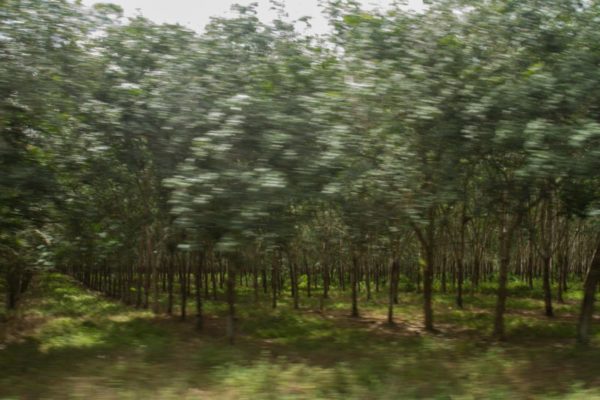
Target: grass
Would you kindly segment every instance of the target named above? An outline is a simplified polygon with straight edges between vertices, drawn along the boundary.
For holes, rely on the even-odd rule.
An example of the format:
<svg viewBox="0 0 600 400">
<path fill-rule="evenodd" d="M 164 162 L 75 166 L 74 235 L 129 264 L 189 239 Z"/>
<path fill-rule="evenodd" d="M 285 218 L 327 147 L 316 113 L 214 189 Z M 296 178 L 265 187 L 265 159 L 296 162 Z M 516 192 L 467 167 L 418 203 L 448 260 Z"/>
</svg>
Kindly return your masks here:
<svg viewBox="0 0 600 400">
<path fill-rule="evenodd" d="M 421 302 L 418 293 L 402 293 L 395 311 L 398 324 L 389 328 L 385 323 L 385 293 L 360 302 L 361 319 L 350 319 L 347 293 L 333 292 L 324 313 L 318 313 L 318 300 L 302 298 L 301 310 L 293 310 L 289 299 L 283 297 L 274 311 L 266 298 L 254 305 L 251 291 L 240 289 L 238 339 L 233 347 L 223 339 L 225 306 L 220 302 L 206 301 L 206 330 L 202 333 L 195 332 L 193 324 L 127 307 L 84 289 L 67 277 L 55 273 L 38 276 L 21 310 L 21 316 L 4 324 L 4 344 L 0 345 L 0 399 L 136 399 L 140 398 L 265 399 L 380 399 L 415 398 L 454 399 L 497 398 L 600 399 L 600 333 L 596 327 L 592 348 L 577 348 L 573 340 L 578 293 L 569 293 L 566 304 L 556 306 L 557 317 L 549 320 L 542 315 L 542 300 L 535 298 L 513 297 L 509 299 L 507 321 L 508 341 L 500 344 L 489 339 L 494 303 L 492 295 L 465 296 L 465 309 L 456 309 L 452 295 L 436 294 L 435 313 L 440 334 L 426 334 L 421 329 Z"/>
</svg>

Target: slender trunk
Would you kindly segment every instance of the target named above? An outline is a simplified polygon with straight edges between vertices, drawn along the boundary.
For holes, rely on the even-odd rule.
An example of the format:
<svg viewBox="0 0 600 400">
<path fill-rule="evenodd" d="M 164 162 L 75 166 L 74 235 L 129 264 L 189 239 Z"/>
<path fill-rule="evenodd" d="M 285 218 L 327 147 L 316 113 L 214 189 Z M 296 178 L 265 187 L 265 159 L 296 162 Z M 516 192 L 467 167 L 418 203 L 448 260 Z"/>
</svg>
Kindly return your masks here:
<svg viewBox="0 0 600 400">
<path fill-rule="evenodd" d="M 339 285 L 343 293 L 346 289 L 345 284 L 345 272 L 343 267 L 344 265 L 344 261 L 343 259 L 341 250 L 340 249 L 338 264 L 338 271 Z"/>
<path fill-rule="evenodd" d="M 457 260 L 457 292 L 456 303 L 458 308 L 462 309 L 463 307 L 463 276 L 464 272 L 463 267 L 463 261 L 464 260 L 461 259 Z"/>
<path fill-rule="evenodd" d="M 570 235 L 570 226 L 568 218 L 567 218 L 564 225 L 565 233 L 564 244 L 563 248 L 562 255 L 559 262 L 559 267 L 560 271 L 558 288 L 557 299 L 560 303 L 564 303 L 563 293 L 567 291 L 567 279 L 569 264 Z"/>
<path fill-rule="evenodd" d="M 287 256 L 288 264 L 290 275 L 291 293 L 293 302 L 294 309 L 299 309 L 299 295 L 298 272 L 298 266 L 292 258 L 292 254 L 289 252 L 287 252 Z"/>
<path fill-rule="evenodd" d="M 272 303 L 272 307 L 274 310 L 277 306 L 277 285 L 278 287 L 277 280 L 278 282 L 277 273 L 277 257 L 275 253 L 274 252 L 272 260 L 271 277 Z"/>
<path fill-rule="evenodd" d="M 540 237 L 541 241 L 540 246 L 541 247 L 542 275 L 544 296 L 545 314 L 546 316 L 550 317 L 554 316 L 552 304 L 551 277 L 552 256 L 555 250 L 554 246 L 555 230 L 552 193 L 549 191 L 548 196 L 541 209 L 541 228 Z"/>
<path fill-rule="evenodd" d="M 584 345 L 589 343 L 589 334 L 593 315 L 596 289 L 600 281 L 600 240 L 597 240 L 596 250 L 584 283 L 584 296 L 582 302 L 577 331 L 578 336 L 577 338 L 579 343 Z"/>
<path fill-rule="evenodd" d="M 192 288 L 191 290 L 192 282 L 192 276 L 193 270 L 192 266 L 194 262 L 194 260 L 192 256 L 192 254 L 190 254 L 189 260 L 188 267 L 186 271 L 187 275 L 186 281 L 187 285 L 186 290 L 187 288 L 187 296 L 191 296 L 192 294 Z"/>
<path fill-rule="evenodd" d="M 217 272 L 215 266 L 215 257 L 213 252 L 211 255 L 211 280 L 212 294 L 212 298 L 215 302 L 217 299 Z M 219 268 L 221 268 L 221 265 L 219 261 L 217 263 Z"/>
<path fill-rule="evenodd" d="M 510 253 L 513 242 L 513 236 L 514 232 L 520 223 L 522 215 L 517 215 L 513 221 L 509 221 L 509 218 L 506 212 L 503 213 L 500 229 L 499 245 L 500 255 L 500 260 L 498 282 L 497 300 L 494 321 L 494 325 L 493 336 L 501 340 L 505 338 L 504 315 L 506 306 L 507 290 L 507 282 L 510 259 Z"/>
<path fill-rule="evenodd" d="M 370 265 L 371 265 L 368 261 L 365 265 L 365 281 L 367 293 L 367 300 L 371 300 L 372 299 L 371 288 L 371 269 Z"/>
<path fill-rule="evenodd" d="M 198 259 L 196 260 L 195 277 L 195 289 L 196 311 L 196 327 L 199 331 L 203 329 L 203 314 L 202 309 L 201 286 L 201 280 L 205 258 L 203 253 L 198 253 Z"/>
<path fill-rule="evenodd" d="M 480 269 L 481 261 L 480 253 L 478 248 L 476 248 L 475 251 L 473 263 L 473 268 L 471 281 L 472 281 L 471 293 L 474 293 L 477 288 L 478 288 L 479 282 Z"/>
<path fill-rule="evenodd" d="M 464 270 L 465 237 L 467 224 L 466 205 L 466 201 L 463 201 L 462 213 L 461 217 L 460 238 L 456 263 L 457 271 L 457 294 L 456 301 L 457 305 L 461 310 L 463 307 L 463 292 Z"/>
<path fill-rule="evenodd" d="M 210 275 L 209 270 L 212 266 L 210 263 L 210 257 L 208 252 L 206 252 L 203 267 L 203 274 L 204 280 L 203 278 L 204 294 L 204 298 L 207 299 L 209 298 L 210 290 L 210 281 L 209 283 Z"/>
<path fill-rule="evenodd" d="M 187 298 L 187 285 L 186 281 L 187 275 L 187 263 L 189 258 L 188 254 L 183 254 L 180 259 L 180 268 L 179 272 L 180 284 L 180 289 L 181 303 L 180 316 L 181 320 L 186 320 Z"/>
<path fill-rule="evenodd" d="M 390 283 L 389 287 L 388 310 L 388 316 L 387 321 L 390 325 L 394 324 L 393 314 L 394 304 L 397 297 L 398 287 L 399 264 L 397 260 L 394 259 L 391 266 L 390 271 Z"/>
<path fill-rule="evenodd" d="M 326 259 L 325 259 L 322 266 L 323 270 L 323 299 L 328 299 L 329 295 L 328 295 L 330 283 L 330 268 L 329 264 Z"/>
<path fill-rule="evenodd" d="M 268 293 L 268 285 L 267 268 L 265 263 L 261 269 L 262 277 L 263 292 L 266 296 Z"/>
<path fill-rule="evenodd" d="M 227 337 L 230 344 L 234 344 L 235 332 L 235 269 L 237 266 L 232 262 L 228 262 L 227 279 L 227 302 L 228 306 L 227 327 Z"/>
<path fill-rule="evenodd" d="M 253 279 L 253 280 L 254 302 L 257 303 L 259 299 L 259 293 L 258 272 L 258 264 L 256 258 L 254 258 L 252 267 Z"/>
<path fill-rule="evenodd" d="M 173 297 L 174 275 L 174 253 L 172 250 L 169 255 L 168 263 L 167 280 L 168 299 L 167 308 L 167 313 L 172 316 L 173 306 Z"/>
<path fill-rule="evenodd" d="M 225 284 L 225 270 L 223 265 L 223 261 L 221 256 L 218 257 L 219 267 L 219 288 L 222 289 L 224 288 Z"/>
<path fill-rule="evenodd" d="M 500 256 L 499 277 L 496 308 L 495 312 L 494 327 L 493 335 L 500 339 L 504 338 L 504 316 L 507 293 L 507 282 L 508 268 L 510 260 L 510 247 L 507 232 L 500 232 Z M 504 231 L 507 227 L 502 227 Z"/>
<path fill-rule="evenodd" d="M 551 258 L 547 256 L 543 258 L 543 281 L 544 297 L 545 311 L 545 315 L 549 317 L 553 317 L 554 316 L 552 304 L 551 287 L 550 280 L 550 276 Z"/>
<path fill-rule="evenodd" d="M 423 305 L 424 315 L 424 326 L 427 331 L 434 331 L 432 300 L 433 283 L 434 261 L 434 253 L 431 242 L 424 250 L 426 257 L 423 275 L 423 291 L 424 301 Z"/>
<path fill-rule="evenodd" d="M 447 291 L 447 273 L 446 269 L 447 265 L 444 257 L 441 264 L 441 290 L 444 295 Z"/>
<path fill-rule="evenodd" d="M 299 309 L 299 301 L 298 274 L 297 269 L 298 267 L 296 263 L 292 261 L 290 256 L 289 264 L 292 278 L 291 280 L 293 291 L 293 299 L 294 309 Z"/>
<path fill-rule="evenodd" d="M 148 248 L 148 263 L 151 271 L 152 277 L 152 309 L 153 313 L 158 314 L 160 310 L 159 309 L 159 277 L 158 262 L 157 257 L 154 257 L 154 252 L 152 240 L 150 234 L 148 234 L 148 240 L 147 238 Z"/>
<path fill-rule="evenodd" d="M 358 308 L 357 292 L 358 280 L 358 272 L 359 268 L 357 255 L 353 254 L 353 265 L 351 277 L 352 283 L 351 281 L 352 291 L 352 306 L 351 317 L 359 317 Z"/>
<path fill-rule="evenodd" d="M 304 254 L 303 259 L 303 261 L 307 277 L 307 297 L 310 298 L 311 296 L 311 283 L 312 285 L 311 278 L 311 267 L 308 263 L 307 261 L 306 254 Z"/>
<path fill-rule="evenodd" d="M 21 292 L 21 280 L 20 265 L 8 266 L 8 271 L 6 275 L 7 290 L 6 295 L 6 310 L 14 310 L 17 308 L 18 300 L 20 296 Z"/>
<path fill-rule="evenodd" d="M 534 259 L 533 240 L 534 239 L 530 238 L 528 246 L 528 259 L 527 264 L 528 284 L 531 291 L 533 288 L 534 266 Z"/>
<path fill-rule="evenodd" d="M 149 260 L 146 260 L 145 268 L 144 281 L 144 289 L 143 308 L 148 310 L 149 306 L 150 287 L 151 285 L 151 272 L 152 272 L 150 267 L 148 264 Z"/>
<path fill-rule="evenodd" d="M 136 308 L 140 308 L 142 305 L 142 293 L 143 271 L 143 258 L 139 257 L 141 258 L 137 264 L 137 268 L 136 291 Z"/>
<path fill-rule="evenodd" d="M 556 298 L 557 300 L 560 304 L 564 304 L 563 291 L 563 287 L 564 279 L 563 281 L 564 267 L 565 269 L 562 259 L 559 259 L 558 264 L 557 262 L 558 272 L 558 277 L 557 294 Z"/>
</svg>

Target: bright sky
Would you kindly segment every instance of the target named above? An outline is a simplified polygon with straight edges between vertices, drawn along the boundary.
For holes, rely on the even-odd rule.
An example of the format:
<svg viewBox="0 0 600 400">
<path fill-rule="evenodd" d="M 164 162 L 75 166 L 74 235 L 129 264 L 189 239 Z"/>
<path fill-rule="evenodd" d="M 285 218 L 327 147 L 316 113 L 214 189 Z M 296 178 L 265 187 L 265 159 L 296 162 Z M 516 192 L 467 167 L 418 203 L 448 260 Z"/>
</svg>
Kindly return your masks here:
<svg viewBox="0 0 600 400">
<path fill-rule="evenodd" d="M 146 17 L 158 23 L 177 23 L 201 32 L 211 16 L 223 16 L 227 15 L 232 4 L 236 3 L 246 5 L 255 2 L 259 4 L 258 12 L 261 19 L 270 20 L 275 15 L 270 9 L 269 0 L 100 0 L 83 0 L 83 4 L 90 5 L 99 2 L 105 2 L 118 4 L 123 8 L 126 16 L 134 16 L 139 12 Z M 327 24 L 325 19 L 321 14 L 320 7 L 318 6 L 319 0 L 284 0 L 289 16 L 294 19 L 304 16 L 311 16 L 312 30 L 317 33 L 323 33 L 327 31 Z M 360 0 L 365 6 L 371 8 L 376 7 L 385 8 L 391 4 L 393 0 Z M 423 0 L 408 0 L 408 8 L 419 11 L 423 8 Z"/>
</svg>

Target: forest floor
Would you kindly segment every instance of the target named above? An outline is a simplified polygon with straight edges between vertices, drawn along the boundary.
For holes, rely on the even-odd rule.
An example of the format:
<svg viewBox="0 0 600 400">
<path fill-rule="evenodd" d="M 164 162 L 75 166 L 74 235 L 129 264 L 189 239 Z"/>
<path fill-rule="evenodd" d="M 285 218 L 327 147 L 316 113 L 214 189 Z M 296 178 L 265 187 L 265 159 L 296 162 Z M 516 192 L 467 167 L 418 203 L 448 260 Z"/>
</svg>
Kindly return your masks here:
<svg viewBox="0 0 600 400">
<path fill-rule="evenodd" d="M 498 342 L 489 339 L 494 301 L 493 295 L 465 296 L 465 310 L 454 308 L 452 295 L 436 294 L 435 313 L 439 334 L 427 334 L 421 330 L 420 295 L 402 293 L 395 313 L 398 323 L 391 328 L 385 324 L 386 309 L 384 292 L 375 300 L 360 302 L 361 318 L 349 318 L 349 297 L 342 292 L 327 301 L 324 312 L 318 312 L 318 300 L 302 298 L 301 310 L 293 310 L 289 302 L 282 301 L 274 311 L 267 298 L 254 305 L 251 293 L 241 292 L 238 306 L 239 324 L 236 344 L 232 346 L 223 338 L 225 307 L 221 302 L 206 301 L 206 329 L 201 333 L 194 331 L 193 317 L 182 323 L 175 317 L 155 316 L 149 311 L 133 309 L 83 288 L 68 277 L 58 274 L 38 275 L 22 305 L 18 316 L 0 324 L 0 399 L 170 399 L 320 399 L 475 398 L 520 399 L 539 398 L 600 399 L 600 321 L 596 320 L 593 345 L 586 349 L 578 348 L 573 340 L 578 306 L 575 293 L 562 305 L 556 305 L 557 318 L 549 319 L 542 315 L 542 301 L 513 296 L 509 301 L 507 319 L 508 341 Z"/>
</svg>

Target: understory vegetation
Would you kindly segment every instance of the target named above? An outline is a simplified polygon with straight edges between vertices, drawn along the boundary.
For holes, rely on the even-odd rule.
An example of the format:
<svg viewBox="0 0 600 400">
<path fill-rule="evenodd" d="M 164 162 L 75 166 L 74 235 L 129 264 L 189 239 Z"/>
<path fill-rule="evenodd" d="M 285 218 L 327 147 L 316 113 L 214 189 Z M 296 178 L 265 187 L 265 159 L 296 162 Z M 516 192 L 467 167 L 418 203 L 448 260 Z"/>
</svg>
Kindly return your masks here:
<svg viewBox="0 0 600 400">
<path fill-rule="evenodd" d="M 507 320 L 508 342 L 501 343 L 484 338 L 493 316 L 494 297 L 490 295 L 466 296 L 469 305 L 462 310 L 456 309 L 452 295 L 440 295 L 435 307 L 443 332 L 425 335 L 420 326 L 420 295 L 406 292 L 397 308 L 402 317 L 396 326 L 386 324 L 386 300 L 378 295 L 365 303 L 364 315 L 361 319 L 349 318 L 347 311 L 348 293 L 336 292 L 321 313 L 317 299 L 308 300 L 296 311 L 288 295 L 274 311 L 267 298 L 240 310 L 240 326 L 236 346 L 231 346 L 222 334 L 227 313 L 222 301 L 207 301 L 205 330 L 199 335 L 193 324 L 155 315 L 150 311 L 133 309 L 85 289 L 60 273 L 37 276 L 25 300 L 21 318 L 12 322 L 2 334 L 7 342 L 0 353 L 0 395 L 4 398 L 213 398 L 226 399 L 249 398 L 350 398 L 549 398 L 589 399 L 599 397 L 600 351 L 597 347 L 585 349 L 573 346 L 573 324 L 578 311 L 578 292 L 557 310 L 564 316 L 550 323 L 538 312 L 542 300 L 518 296 L 509 301 Z M 252 302 L 251 292 L 242 290 L 240 302 Z M 596 330 L 595 340 L 600 339 L 600 331 Z M 219 290 L 219 300 L 225 295 Z"/>
</svg>

